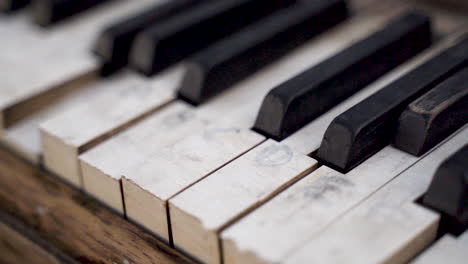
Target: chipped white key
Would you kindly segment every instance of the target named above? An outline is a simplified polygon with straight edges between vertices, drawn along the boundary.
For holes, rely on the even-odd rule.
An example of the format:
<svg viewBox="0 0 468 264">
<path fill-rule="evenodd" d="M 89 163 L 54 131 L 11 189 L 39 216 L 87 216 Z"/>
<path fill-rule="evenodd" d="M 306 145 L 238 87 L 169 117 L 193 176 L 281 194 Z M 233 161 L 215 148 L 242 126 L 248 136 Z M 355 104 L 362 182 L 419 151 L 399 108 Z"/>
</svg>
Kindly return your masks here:
<svg viewBox="0 0 468 264">
<path fill-rule="evenodd" d="M 427 249 L 419 256 L 415 260 L 410 263 L 415 264 L 438 264 L 442 263 L 461 264 L 465 264 L 468 259 L 468 232 L 465 232 L 457 238 L 451 235 L 445 235 L 433 245 Z"/>
<path fill-rule="evenodd" d="M 431 243 L 436 235 L 439 219 L 438 214 L 413 202 L 424 194 L 438 166 L 449 156 L 454 153 L 463 145 L 467 143 L 468 129 L 466 125 L 461 131 L 445 141 L 434 150 L 412 166 L 401 173 L 393 180 L 378 190 L 374 188 L 374 193 L 368 192 L 370 196 L 348 213 L 332 223 L 318 234 L 303 242 L 303 245 L 288 253 L 283 263 L 361 263 L 405 263 L 410 260 Z M 382 177 L 384 170 L 375 166 L 371 173 L 366 180 Z M 362 186 L 366 183 L 353 181 L 358 186 Z M 344 202 L 344 198 L 335 202 Z"/>
<path fill-rule="evenodd" d="M 172 231 L 175 246 L 183 249 L 206 263 L 219 263 L 220 259 L 218 232 L 231 222 L 260 205 L 298 179 L 302 177 L 314 169 L 317 162 L 311 158 L 296 152 L 286 145 L 270 140 L 245 154 L 232 163 L 228 164 L 211 175 L 170 200 L 169 207 Z"/>
<path fill-rule="evenodd" d="M 205 135 L 208 130 L 204 129 L 191 135 L 174 146 L 170 146 L 144 167 L 139 165 L 132 173 L 128 172 L 124 174 L 123 186 L 125 203 L 128 217 L 137 221 L 159 234 L 165 234 L 168 226 L 163 223 L 168 220 L 165 214 L 165 203 L 172 197 L 202 178 L 233 159 L 262 141 L 263 137 L 249 130 L 254 122 L 257 111 L 262 100 L 269 89 L 311 65 L 317 63 L 360 38 L 364 37 L 370 30 L 375 30 L 387 20 L 390 16 L 373 16 L 344 25 L 335 29 L 316 40 L 311 42 L 260 73 L 232 88 L 225 96 L 223 100 L 216 100 L 196 111 L 213 119 L 223 116 L 226 122 L 216 122 L 206 128 L 229 132 L 219 134 L 222 144 L 207 141 Z M 268 193 L 274 193 L 283 187 L 285 183 L 293 179 L 298 175 L 287 175 L 285 181 L 269 187 Z M 206 259 L 203 254 L 194 254 L 184 241 L 175 240 L 175 245 L 187 251 L 200 259 Z M 161 182 L 166 176 L 171 180 L 170 186 L 159 187 L 151 181 Z M 155 212 L 156 208 L 164 210 L 158 213 L 160 219 L 148 218 L 147 211 Z M 247 204 L 231 212 L 234 216 L 242 213 L 252 205 Z M 352 38 L 343 38 L 344 33 L 352 29 L 352 25 L 360 25 L 353 30 Z M 236 141 L 246 143 L 249 137 L 251 143 L 244 145 L 239 145 Z M 165 174 L 147 173 L 162 170 Z M 208 258 L 218 259 L 216 254 Z M 174 164 L 178 164 L 179 168 L 174 170 Z M 212 239 L 209 245 L 217 244 Z M 231 133 L 238 129 L 237 135 Z M 223 221 L 232 221 L 230 217 Z M 165 172 L 170 170 L 172 174 Z"/>
<path fill-rule="evenodd" d="M 174 100 L 174 94 L 184 73 L 184 67 L 176 66 L 150 79 L 132 73 L 122 76 L 117 76 L 116 81 L 101 80 L 95 84 L 93 97 L 78 101 L 73 106 L 65 105 L 69 109 L 51 116 L 49 115 L 47 120 L 40 125 L 45 167 L 49 169 L 77 186 L 82 186 L 82 182 L 78 159 L 79 154 L 89 149 Z"/>
<path fill-rule="evenodd" d="M 348 31 L 351 26 L 344 26 L 333 30 L 328 34 L 297 49 L 276 63 L 267 67 L 250 78 L 244 80 L 217 97 L 193 111 L 201 127 L 189 129 L 172 129 L 169 137 L 178 138 L 177 144 L 169 144 L 160 139 L 161 135 L 154 132 L 155 128 L 144 125 L 137 125 L 85 153 L 81 156 L 85 189 L 107 203 L 116 206 L 116 210 L 123 211 L 123 203 L 117 200 L 121 195 L 119 181 L 122 175 L 126 177 L 123 186 L 127 216 L 169 240 L 165 202 L 171 197 L 248 150 L 263 141 L 264 137 L 252 132 L 250 128 L 254 122 L 257 110 L 265 94 L 274 86 L 293 76 L 312 64 L 316 63 L 331 55 L 351 42 L 363 37 L 371 30 L 379 27 L 371 23 L 361 23 L 367 27 L 356 28 L 354 36 L 344 38 L 343 33 Z M 114 165 L 117 161 L 113 158 L 116 149 L 128 153 L 130 157 L 118 161 L 118 166 Z M 151 182 L 167 182 L 162 190 L 155 190 Z M 131 158 L 134 153 L 146 153 L 137 160 Z M 147 119 L 157 119 L 166 109 L 151 116 Z M 101 183 L 106 183 L 108 187 L 103 193 Z M 146 140 L 133 140 L 143 136 Z M 152 215 L 148 216 L 149 211 Z"/>
<path fill-rule="evenodd" d="M 15 122 L 6 128 L 1 139 L 4 143 L 8 145 L 28 159 L 36 163 L 41 161 L 42 149 L 39 128 L 40 124 L 47 120 L 63 113 L 81 104 L 86 103 L 94 98 L 102 95 L 114 90 L 130 89 L 135 82 L 142 82 L 143 79 L 129 73 L 122 74 L 105 80 L 92 82 L 80 88 L 70 92 L 65 96 L 43 108 L 34 112 L 20 120 Z M 62 126 L 70 126 L 69 121 Z"/>
</svg>

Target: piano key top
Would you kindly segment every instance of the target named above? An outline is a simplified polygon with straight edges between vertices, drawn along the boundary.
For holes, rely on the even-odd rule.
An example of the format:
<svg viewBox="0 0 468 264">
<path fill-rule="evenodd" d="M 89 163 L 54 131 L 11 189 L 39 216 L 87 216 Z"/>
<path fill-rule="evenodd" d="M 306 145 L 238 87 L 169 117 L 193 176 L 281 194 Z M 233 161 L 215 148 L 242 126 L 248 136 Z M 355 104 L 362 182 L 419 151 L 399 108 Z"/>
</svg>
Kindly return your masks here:
<svg viewBox="0 0 468 264">
<path fill-rule="evenodd" d="M 369 194 L 356 206 L 338 218 L 318 234 L 311 237 L 295 250 L 290 252 L 287 260 L 287 264 L 312 263 L 341 263 L 346 259 L 345 263 L 354 264 L 389 263 L 407 263 L 433 242 L 436 237 L 440 216 L 432 211 L 417 204 L 416 200 L 422 196 L 430 183 L 431 175 L 446 157 L 457 151 L 460 146 L 467 143 L 468 133 L 468 128 L 466 126 L 439 145 L 416 163 L 396 175 L 380 188 Z M 374 167 L 375 172 L 367 174 L 367 181 L 371 182 L 385 172 L 382 168 Z M 412 160 L 416 157 L 400 151 L 400 158 L 407 157 Z M 341 192 L 341 199 L 344 200 L 348 197 Z M 357 186 L 356 190 L 362 190 L 362 186 Z M 365 254 L 356 254 L 356 252 L 365 252 Z M 384 149 L 389 149 L 394 147 L 388 146 Z M 354 169 L 367 163 L 366 161 Z M 349 181 L 354 179 L 348 176 Z M 308 219 L 313 219 L 313 215 Z M 315 254 L 310 254 L 311 250 Z"/>
<path fill-rule="evenodd" d="M 0 0 L 0 12 L 9 12 L 17 10 L 22 8 L 30 4 L 31 0 Z"/>
<path fill-rule="evenodd" d="M 254 130 L 278 140 L 282 140 L 318 116 L 347 98 L 430 45 L 431 41 L 431 30 L 429 18 L 423 14 L 415 13 L 408 13 L 391 22 L 379 31 L 360 41 L 318 65 L 313 67 L 271 90 L 265 98 L 256 120 Z"/>
<path fill-rule="evenodd" d="M 33 14 L 35 22 L 42 26 L 47 26 L 71 16 L 84 11 L 99 4 L 103 3 L 110 0 L 82 0 L 78 1 L 72 0 L 33 0 L 32 3 L 33 10 Z"/>
<path fill-rule="evenodd" d="M 468 77 L 468 67 L 452 76 L 425 94 L 409 105 L 399 118 L 397 130 L 393 144 L 398 148 L 411 154 L 419 156 L 423 154 L 466 123 L 468 122 L 468 116 L 466 112 L 468 108 L 468 87 L 467 83 Z"/>
<path fill-rule="evenodd" d="M 354 167 L 389 143 L 393 138 L 396 128 L 397 120 L 401 113 L 408 104 L 468 64 L 468 38 L 465 38 L 401 78 L 353 107 L 333 120 L 326 131 L 317 155 L 325 163 L 345 171 Z"/>
<path fill-rule="evenodd" d="M 163 3 L 157 3 L 150 7 L 148 7 L 105 28 L 100 34 L 94 46 L 94 52 L 103 60 L 105 64 L 110 64 L 113 69 L 118 69 L 125 65 L 128 61 L 131 46 L 137 34 L 146 28 L 154 24 L 165 20 L 172 16 L 181 12 L 185 9 L 191 8 L 202 1 L 198 0 L 174 0 Z"/>
<path fill-rule="evenodd" d="M 137 70 L 147 75 L 151 75 L 158 72 L 216 41 L 276 10 L 277 10 L 288 6 L 296 0 L 276 0 L 272 1 L 258 0 L 235 0 L 215 1 L 206 1 L 187 11 L 177 15 L 173 16 L 169 19 L 142 32 L 136 38 L 130 57 L 130 64 Z"/>
<path fill-rule="evenodd" d="M 122 197 L 119 181 L 122 182 L 126 216 L 165 238 L 168 234 L 166 203 L 170 197 L 176 194 L 182 189 L 227 163 L 264 140 L 264 137 L 250 130 L 261 100 L 273 85 L 279 84 L 310 66 L 317 63 L 342 49 L 357 39 L 363 38 L 371 31 L 375 31 L 402 10 L 398 9 L 384 14 L 376 14 L 370 10 L 364 14 L 341 24 L 315 39 L 292 51 L 276 62 L 235 85 L 228 91 L 197 107 L 191 107 L 186 111 L 192 116 L 198 116 L 198 121 L 177 129 L 170 129 L 170 138 L 177 138 L 177 145 L 170 143 L 166 136 L 162 137 L 157 125 L 149 125 L 151 120 L 156 120 L 169 109 L 182 102 L 175 102 L 147 118 L 148 122 L 141 122 L 87 151 L 80 156 L 80 161 L 83 173 L 84 187 L 86 191 L 120 211 L 124 210 L 121 201 L 115 201 L 115 197 Z M 68 116 L 69 120 L 93 119 L 97 114 L 89 113 L 85 115 Z M 165 174 L 151 174 L 155 170 L 165 171 L 172 176 L 167 178 Z M 63 134 L 59 136 L 65 142 L 70 135 Z M 114 153 L 116 149 L 122 152 L 122 159 Z M 151 181 L 159 181 L 158 185 L 152 185 Z M 106 185 L 106 192 L 102 192 L 102 187 Z M 229 121 L 221 123 L 219 119 Z M 120 180 L 123 174 L 125 179 Z"/>
<path fill-rule="evenodd" d="M 372 195 L 388 184 L 399 180 L 409 170 L 424 161 L 425 157 L 416 157 L 396 149 L 391 146 L 387 146 L 376 154 L 347 173 L 341 173 L 326 166 L 322 166 L 298 181 L 265 204 L 227 228 L 221 234 L 221 241 L 226 264 L 239 263 L 288 263 L 294 251 L 300 251 L 301 258 L 305 256 L 305 251 L 299 250 L 310 241 L 312 245 L 308 247 L 309 257 L 311 251 L 318 243 L 312 242 L 322 234 L 326 235 L 328 226 L 332 225 Z M 442 160 L 444 155 L 465 139 L 468 129 L 459 133 L 454 141 L 450 139 L 438 149 L 436 157 L 418 169 L 416 174 L 397 184 L 384 193 L 393 197 L 387 200 L 401 206 L 400 199 L 413 202 L 423 193 L 426 187 L 424 177 L 428 178 L 424 171 L 435 169 L 434 160 Z M 341 263 L 341 261 L 330 262 L 317 257 L 305 263 Z M 338 233 L 346 238 L 345 246 L 353 240 L 353 236 L 346 237 L 346 232 L 342 231 Z M 364 258 L 378 256 L 379 252 L 374 255 L 368 254 L 362 254 Z M 342 223 L 339 225 L 352 229 L 353 225 Z M 412 219 L 412 224 L 417 225 L 419 219 Z M 414 177 L 424 178 L 420 181 L 414 181 Z M 356 250 L 346 257 L 355 256 Z M 378 261 L 371 261 L 367 263 L 382 263 Z M 352 259 L 357 263 L 362 259 Z M 324 240 L 333 243 L 334 239 Z M 385 208 L 394 208 L 385 204 Z M 359 230 L 365 230 L 364 224 Z M 409 186 L 408 183 L 419 182 Z M 434 219 L 429 218 L 432 225 Z M 327 255 L 329 251 L 322 254 Z"/>
<path fill-rule="evenodd" d="M 172 231 L 175 246 L 178 247 L 182 245 L 184 250 L 190 249 L 190 254 L 196 257 L 204 263 L 221 263 L 221 253 L 217 250 L 219 246 L 218 239 L 212 238 L 225 224 L 225 219 L 237 217 L 232 214 L 238 211 L 248 212 L 263 203 L 298 179 L 315 169 L 318 164 L 315 160 L 300 153 L 295 152 L 287 146 L 269 139 L 260 147 L 254 149 L 239 157 L 236 161 L 221 168 L 208 177 L 169 200 L 169 207 Z M 226 210 L 213 210 L 216 206 L 208 203 L 206 207 L 198 201 L 209 202 L 215 196 Z M 191 230 L 194 234 L 190 235 L 191 241 L 186 241 L 186 236 Z M 269 186 L 279 186 L 273 191 Z M 204 233 L 201 230 L 211 230 Z M 192 208 L 188 212 L 186 208 Z"/>
<path fill-rule="evenodd" d="M 332 1 L 315 1 L 307 4 L 301 2 L 286 9 L 277 12 L 266 18 L 196 54 L 189 59 L 187 65 L 188 73 L 179 90 L 180 97 L 196 105 L 219 93 L 234 83 L 265 66 L 295 47 L 330 27 L 345 19 L 347 15 L 347 10 L 345 2 L 340 0 Z"/>
<path fill-rule="evenodd" d="M 27 12 L 12 16 L 1 16 L 0 21 L 0 35 L 5 36 L 0 43 L 1 51 L 0 67 L 4 73 L 0 81 L 0 140 L 6 143 L 16 151 L 35 162 L 40 160 L 42 150 L 41 146 L 37 121 L 45 119 L 63 111 L 65 107 L 55 107 L 68 99 L 83 92 L 90 85 L 97 80 L 100 66 L 95 58 L 89 51 L 90 45 L 101 27 L 110 22 L 125 16 L 154 2 L 153 0 L 142 0 L 134 2 L 124 1 L 115 1 L 80 15 L 79 19 L 74 19 L 53 27 L 42 29 L 30 22 Z"/>
<path fill-rule="evenodd" d="M 454 223 L 458 223 L 466 228 L 468 227 L 468 159 L 468 142 L 465 142 L 464 146 L 454 154 L 445 160 L 438 168 L 434 175 L 431 183 L 422 201 L 424 205 L 442 213 L 452 219 Z"/>
</svg>

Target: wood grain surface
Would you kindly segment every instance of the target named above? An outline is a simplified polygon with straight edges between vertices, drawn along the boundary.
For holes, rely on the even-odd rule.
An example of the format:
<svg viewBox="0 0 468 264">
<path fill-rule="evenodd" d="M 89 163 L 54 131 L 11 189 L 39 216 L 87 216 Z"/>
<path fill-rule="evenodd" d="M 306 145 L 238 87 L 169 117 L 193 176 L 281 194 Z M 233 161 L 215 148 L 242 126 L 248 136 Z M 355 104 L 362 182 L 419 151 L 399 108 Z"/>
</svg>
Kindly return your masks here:
<svg viewBox="0 0 468 264">
<path fill-rule="evenodd" d="M 127 221 L 114 212 L 53 176 L 34 166 L 22 160 L 0 147 L 0 211 L 9 215 L 38 234 L 45 241 L 71 257 L 81 263 L 190 263 L 191 261 L 145 231 Z"/>
</svg>

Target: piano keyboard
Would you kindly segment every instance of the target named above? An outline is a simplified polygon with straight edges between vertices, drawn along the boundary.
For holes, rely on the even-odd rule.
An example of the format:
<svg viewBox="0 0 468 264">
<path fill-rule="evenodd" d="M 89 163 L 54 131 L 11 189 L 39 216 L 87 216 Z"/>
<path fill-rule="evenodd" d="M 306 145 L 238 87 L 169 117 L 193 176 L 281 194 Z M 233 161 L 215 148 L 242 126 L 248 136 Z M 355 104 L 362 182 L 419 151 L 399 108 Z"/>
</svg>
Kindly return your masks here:
<svg viewBox="0 0 468 264">
<path fill-rule="evenodd" d="M 324 0 L 135 0 L 94 1 L 44 0 L 0 0 L 0 34 L 4 36 L 0 44 L 0 141 L 33 163 L 43 167 L 111 208 L 177 250 L 202 263 L 441 263 L 465 263 L 468 232 L 467 144 L 468 140 L 468 7 L 458 1 L 455 8 L 430 1 Z"/>
</svg>

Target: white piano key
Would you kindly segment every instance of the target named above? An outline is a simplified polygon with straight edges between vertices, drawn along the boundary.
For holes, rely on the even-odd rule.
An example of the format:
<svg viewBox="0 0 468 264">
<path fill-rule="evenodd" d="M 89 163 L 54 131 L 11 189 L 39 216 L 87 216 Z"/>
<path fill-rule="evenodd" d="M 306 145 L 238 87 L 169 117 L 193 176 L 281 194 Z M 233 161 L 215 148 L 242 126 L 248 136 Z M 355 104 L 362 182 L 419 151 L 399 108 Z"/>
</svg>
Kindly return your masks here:
<svg viewBox="0 0 468 264">
<path fill-rule="evenodd" d="M 170 200 L 169 207 L 172 231 L 175 246 L 181 248 L 206 263 L 220 263 L 221 259 L 219 248 L 220 247 L 217 233 L 225 226 L 247 212 L 252 210 L 288 186 L 314 169 L 318 162 L 304 155 L 294 152 L 286 145 L 270 140 L 232 162 Z"/>
<path fill-rule="evenodd" d="M 231 181 L 228 175 L 222 175 L 221 172 L 224 168 L 202 180 L 170 200 L 170 216 L 174 242 L 175 246 L 183 249 L 201 260 L 211 262 L 217 259 L 218 255 L 212 248 L 218 248 L 217 233 L 238 217 L 246 213 L 252 204 L 233 206 L 229 206 L 231 215 L 225 215 L 216 228 L 209 228 L 203 224 L 216 216 L 216 213 L 209 213 L 197 210 L 202 204 L 204 208 L 208 208 L 213 212 L 217 212 L 225 209 L 222 201 L 230 201 L 237 197 L 242 196 L 242 189 L 234 187 L 227 187 L 219 183 Z M 321 139 L 326 126 L 334 117 L 347 108 L 371 94 L 425 60 L 444 47 L 440 47 L 434 48 L 388 75 L 381 81 L 368 87 L 328 113 L 314 121 L 310 125 L 283 141 L 284 145 L 291 147 L 291 149 L 300 153 L 304 156 L 318 148 Z M 179 196 L 183 196 L 193 189 L 195 193 L 204 194 L 195 197 L 191 197 L 190 202 L 177 204 L 177 213 L 173 213 L 172 206 L 175 206 L 172 201 L 177 201 Z M 359 18 L 354 23 L 353 29 L 366 22 L 372 21 L 364 18 Z M 234 178 L 236 184 L 229 184 L 226 186 L 244 186 L 243 178 Z M 210 182 L 218 177 L 224 179 L 224 181 L 218 180 L 219 186 L 215 186 L 204 182 Z M 280 184 L 276 186 L 269 186 L 271 194 L 276 192 L 282 187 Z M 186 223 L 190 223 L 189 227 L 196 231 L 188 232 L 185 228 Z M 234 166 L 242 157 L 225 166 L 227 167 Z M 222 190 L 226 193 L 225 197 L 219 196 L 218 190 Z M 264 147 L 267 143 L 263 143 L 253 150 Z M 259 185 L 254 187 L 262 188 L 261 182 L 254 182 Z M 256 173 L 252 172 L 252 177 L 255 178 Z M 219 201 L 222 197 L 222 200 L 214 203 L 209 201 Z"/>
<path fill-rule="evenodd" d="M 442 263 L 459 264 L 465 264 L 468 259 L 468 232 L 465 231 L 461 236 L 457 238 L 451 235 L 445 235 L 441 238 L 433 245 L 429 248 L 424 251 L 421 255 L 411 262 L 411 264 L 438 264 Z"/>
<path fill-rule="evenodd" d="M 83 13 L 46 30 L 35 25 L 24 16 L 4 18 L 0 21 L 0 33 L 3 37 L 0 46 L 1 54 L 0 66 L 3 74 L 0 83 L 0 110 L 4 127 L 46 105 L 49 101 L 54 100 L 54 96 L 44 96 L 49 92 L 63 92 L 63 90 L 70 90 L 73 85 L 83 77 L 96 74 L 99 65 L 90 51 L 91 46 L 98 31 L 101 27 L 117 18 L 127 14 L 150 3 L 150 0 L 140 0 L 136 1 L 113 1 Z"/>
<path fill-rule="evenodd" d="M 370 190 L 366 193 L 368 197 L 351 211 L 332 223 L 325 229 L 298 248 L 288 253 L 286 263 L 308 263 L 312 262 L 323 263 L 366 263 L 405 263 L 410 260 L 431 243 L 436 235 L 439 218 L 438 214 L 415 203 L 418 198 L 425 192 L 437 168 L 443 160 L 455 152 L 463 145 L 467 143 L 468 129 L 466 125 L 461 131 L 444 142 L 418 162 L 401 173 L 393 180 L 379 189 Z M 367 172 L 368 176 L 366 180 L 373 178 L 381 178 L 384 173 L 381 167 L 374 167 Z M 360 182 L 354 182 L 362 186 L 367 184 Z M 337 200 L 339 204 L 344 200 Z"/>
<path fill-rule="evenodd" d="M 151 79 L 147 79 L 133 74 L 123 76 L 112 82 L 102 80 L 98 82 L 99 86 L 93 97 L 81 101 L 63 113 L 57 114 L 40 125 L 45 167 L 78 186 L 83 185 L 79 169 L 78 155 L 87 149 L 91 148 L 106 139 L 160 108 L 174 99 L 174 93 L 184 73 L 184 67 L 177 66 Z M 98 94 L 98 89 L 105 89 L 107 92 Z"/>
<path fill-rule="evenodd" d="M 142 224 L 150 230 L 168 239 L 167 222 L 164 203 L 171 197 L 200 179 L 263 141 L 263 137 L 250 130 L 262 99 L 271 87 L 293 76 L 312 64 L 317 63 L 353 41 L 365 36 L 370 30 L 374 30 L 386 21 L 385 17 L 374 16 L 345 24 L 297 49 L 282 59 L 234 86 L 222 94 L 193 111 L 199 119 L 220 121 L 205 122 L 200 129 L 172 129 L 171 137 L 180 139 L 177 145 L 163 144 L 159 134 L 155 133 L 154 128 L 138 124 L 121 134 L 88 151 L 81 156 L 85 189 L 110 205 L 115 205 L 118 210 L 123 211 L 122 202 L 117 200 L 121 191 L 118 181 L 123 174 L 126 178 L 123 184 L 125 203 L 128 217 Z M 171 179 L 162 190 L 155 190 L 149 182 L 167 181 Z M 113 159 L 116 149 L 128 154 L 128 158 L 117 161 Z M 208 140 L 206 134 L 213 134 L 212 131 L 217 131 L 215 140 Z M 157 115 L 164 113 L 165 109 L 153 115 L 147 119 L 158 119 Z M 135 153 L 143 153 L 138 160 L 131 158 Z M 147 212 L 157 212 L 157 208 L 165 211 L 148 216 Z M 352 37 L 343 36 L 353 28 Z M 101 184 L 108 184 L 106 191 L 102 191 Z M 154 171 L 163 171 L 164 173 L 160 175 Z M 146 140 L 134 140 L 140 137 Z M 184 164 L 177 167 L 173 164 Z M 125 190 L 129 190 L 127 195 Z"/>
</svg>

